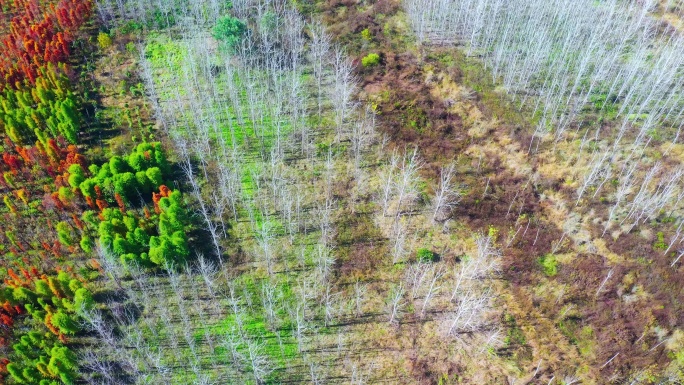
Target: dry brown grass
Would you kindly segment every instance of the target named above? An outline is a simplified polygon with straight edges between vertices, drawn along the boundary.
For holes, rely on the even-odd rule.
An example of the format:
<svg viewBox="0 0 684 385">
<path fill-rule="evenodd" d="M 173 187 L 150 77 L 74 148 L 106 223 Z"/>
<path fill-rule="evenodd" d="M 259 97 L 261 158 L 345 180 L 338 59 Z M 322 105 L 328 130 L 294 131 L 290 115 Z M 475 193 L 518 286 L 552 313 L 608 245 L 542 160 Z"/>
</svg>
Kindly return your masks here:
<svg viewBox="0 0 684 385">
<path fill-rule="evenodd" d="M 650 352 L 644 351 L 637 337 L 661 324 L 671 333 L 678 324 L 674 311 L 668 308 L 668 291 L 675 287 L 673 274 L 666 271 L 664 258 L 652 250 L 655 232 L 672 230 L 658 223 L 652 230 L 626 233 L 627 227 L 614 225 L 602 238 L 603 227 L 613 190 L 609 185 L 592 200 L 593 190 L 575 206 L 576 192 L 590 166 L 588 156 L 577 157 L 582 138 L 571 135 L 555 144 L 549 135 L 543 139 L 538 151 L 528 154 L 533 126 L 517 113 L 506 113 L 510 105 L 495 85 L 484 85 L 481 92 L 471 92 L 477 76 L 456 64 L 434 59 L 429 54 L 442 57 L 462 57 L 457 50 L 431 47 L 421 50 L 394 37 L 379 33 L 382 22 L 402 17 L 388 12 L 378 19 L 373 9 L 352 7 L 350 3 L 329 3 L 321 7 L 331 30 L 341 42 L 353 41 L 362 28 L 369 27 L 374 34 L 373 49 L 382 51 L 386 60 L 384 66 L 362 72 L 364 91 L 361 96 L 376 105 L 382 132 L 389 135 L 391 148 L 418 147 L 426 163 L 422 173 L 424 179 L 433 181 L 440 165 L 451 159 L 458 159 L 459 179 L 468 192 L 454 214 L 455 228 L 448 227 L 447 232 L 458 234 L 497 228 L 502 236 L 521 231 L 510 245 L 504 249 L 503 283 L 497 287 L 503 312 L 513 316 L 524 334 L 527 347 L 510 348 L 497 359 L 488 359 L 489 368 L 470 361 L 462 369 L 468 379 L 482 383 L 500 383 L 485 373 L 500 373 L 535 383 L 546 383 L 554 375 L 559 379 L 576 376 L 586 383 L 606 383 L 609 378 L 625 379 L 645 368 L 656 373 L 668 365 L 662 347 Z M 644 156 L 670 164 L 680 164 L 684 159 L 684 146 L 663 144 L 658 151 L 649 151 Z M 417 239 L 446 245 L 447 234 L 436 236 L 423 227 L 419 213 L 410 225 Z M 537 258 L 554 250 L 559 266 L 558 277 L 544 277 Z M 420 378 L 438 363 L 416 359 L 419 369 L 415 378 Z M 598 300 L 593 296 L 610 270 L 614 272 Z M 659 261 L 647 269 L 639 265 L 638 258 Z M 597 147 L 607 146 L 610 139 L 608 126 Z M 360 57 L 365 51 L 350 43 L 350 52 Z M 530 378 L 540 359 L 542 364 L 536 378 Z M 665 278 L 666 288 L 656 288 L 659 277 Z M 644 307 L 637 315 L 628 309 L 638 305 Z M 608 365 L 603 366 L 618 350 L 621 354 Z M 660 305 L 646 304 L 647 299 L 656 300 Z M 621 154 L 627 155 L 631 149 L 625 145 Z M 563 322 L 573 322 L 573 327 L 563 326 Z M 431 341 L 426 335 L 417 341 Z M 651 331 L 644 339 L 655 338 Z M 411 117 L 421 124 L 412 124 Z"/>
</svg>

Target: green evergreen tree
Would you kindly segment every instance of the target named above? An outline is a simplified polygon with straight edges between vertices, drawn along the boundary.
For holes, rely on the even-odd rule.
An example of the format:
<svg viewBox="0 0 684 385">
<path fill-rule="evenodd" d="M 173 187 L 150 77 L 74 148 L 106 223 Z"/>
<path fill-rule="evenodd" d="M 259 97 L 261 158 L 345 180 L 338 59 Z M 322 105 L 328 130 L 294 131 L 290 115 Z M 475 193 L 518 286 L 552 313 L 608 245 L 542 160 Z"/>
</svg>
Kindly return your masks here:
<svg viewBox="0 0 684 385">
<path fill-rule="evenodd" d="M 133 216 L 131 215 L 127 215 L 123 217 L 123 222 L 126 228 L 127 233 L 128 232 L 134 232 L 136 228 L 138 228 L 139 221 Z"/>
<path fill-rule="evenodd" d="M 118 156 L 113 156 L 109 161 L 109 169 L 111 173 L 111 175 L 114 175 L 130 171 L 129 166 L 127 163 L 124 159 Z"/>
<path fill-rule="evenodd" d="M 157 167 L 159 167 L 163 175 L 168 175 L 170 172 L 170 165 L 168 161 L 164 152 L 161 147 L 161 144 L 157 142 L 158 143 L 154 143 L 154 159 Z"/>
<path fill-rule="evenodd" d="M 73 202 L 74 196 L 75 198 L 74 194 L 70 188 L 63 186 L 59 188 L 58 193 L 59 199 L 66 204 Z"/>
<path fill-rule="evenodd" d="M 40 279 L 35 281 L 35 293 L 45 298 L 48 298 L 52 296 L 52 294 L 48 284 L 45 280 Z"/>
<path fill-rule="evenodd" d="M 69 167 L 68 171 L 70 175 L 68 181 L 70 185 L 74 188 L 78 188 L 86 179 L 84 171 L 79 164 L 73 164 Z"/>
<path fill-rule="evenodd" d="M 28 383 L 38 383 L 42 379 L 42 375 L 40 373 L 36 368 L 32 367 L 27 367 L 23 369 L 22 373 L 24 378 L 28 380 Z"/>
<path fill-rule="evenodd" d="M 9 363 L 6 367 L 7 371 L 14 380 L 15 381 L 19 384 L 26 384 L 28 383 L 24 377 L 22 371 L 21 367 L 17 364 L 13 363 Z"/>
<path fill-rule="evenodd" d="M 164 266 L 168 263 L 173 263 L 173 245 L 162 237 L 153 236 L 150 240 L 150 244 L 149 257 L 150 261 L 159 266 Z"/>
<path fill-rule="evenodd" d="M 90 237 L 85 234 L 83 234 L 79 244 L 82 250 L 87 253 L 91 253 L 94 245 Z"/>
<path fill-rule="evenodd" d="M 13 301 L 9 301 L 14 304 L 23 303 L 36 303 L 38 299 L 37 295 L 32 291 L 26 288 L 22 287 L 17 288 L 13 289 L 12 296 Z"/>
<path fill-rule="evenodd" d="M 83 287 L 83 284 L 77 279 L 70 279 L 70 280 L 68 284 L 69 289 L 75 294 L 77 290 Z"/>
<path fill-rule="evenodd" d="M 176 231 L 171 238 L 171 243 L 173 244 L 176 258 L 177 262 L 182 262 L 189 257 L 190 251 L 188 246 L 187 239 L 185 232 L 181 231 Z"/>
<path fill-rule="evenodd" d="M 137 172 L 143 171 L 149 167 L 149 162 L 142 153 L 136 151 L 129 155 L 127 160 L 129 165 Z"/>
<path fill-rule="evenodd" d="M 69 224 L 63 221 L 57 223 L 56 228 L 58 236 L 59 241 L 64 245 L 68 246 L 72 246 L 75 242 L 73 230 Z"/>
<path fill-rule="evenodd" d="M 59 281 L 60 287 L 66 297 L 73 297 L 74 294 L 70 287 L 70 285 L 72 280 L 68 273 L 64 271 L 60 271 L 57 276 L 57 280 Z"/>
<path fill-rule="evenodd" d="M 117 233 L 113 241 L 113 245 L 112 250 L 115 254 L 120 256 L 121 255 L 128 254 L 131 250 L 131 246 L 127 239 L 126 239 Z"/>
<path fill-rule="evenodd" d="M 92 210 L 88 210 L 83 213 L 82 218 L 84 222 L 92 228 L 97 228 L 100 222 L 96 212 Z"/>
<path fill-rule="evenodd" d="M 113 176 L 114 190 L 117 193 L 127 200 L 131 197 L 135 195 L 138 185 L 134 174 L 130 172 L 124 172 Z"/>
<path fill-rule="evenodd" d="M 72 335 L 76 333 L 80 330 L 76 321 L 68 314 L 62 310 L 58 310 L 57 312 L 52 315 L 52 324 L 59 329 L 61 333 Z"/>
<path fill-rule="evenodd" d="M 139 171 L 135 173 L 136 182 L 143 195 L 149 195 L 152 191 L 153 187 L 153 183 L 151 181 L 148 177 L 145 171 Z"/>
<path fill-rule="evenodd" d="M 88 166 L 88 169 L 91 174 L 96 176 L 99 174 L 100 168 L 100 167 L 95 164 L 90 164 L 92 165 Z"/>
<path fill-rule="evenodd" d="M 77 134 L 80 124 L 78 111 L 75 103 L 72 98 L 68 98 L 59 104 L 59 113 L 57 116 L 61 118 L 61 132 L 68 141 L 73 144 L 77 143 Z"/>
<path fill-rule="evenodd" d="M 76 375 L 75 371 L 77 368 L 76 356 L 66 347 L 56 346 L 51 349 L 50 354 L 51 357 L 48 366 L 48 370 L 55 376 L 59 377 L 61 381 L 68 385 L 74 384 L 76 380 Z"/>
<path fill-rule="evenodd" d="M 151 167 L 145 171 L 145 173 L 147 177 L 155 188 L 160 188 L 158 187 L 164 184 L 164 183 L 161 169 L 158 167 Z"/>
<path fill-rule="evenodd" d="M 90 310 L 94 308 L 95 304 L 92 294 L 87 288 L 80 288 L 75 292 L 74 299 L 74 308 L 77 313 L 83 310 Z"/>
</svg>

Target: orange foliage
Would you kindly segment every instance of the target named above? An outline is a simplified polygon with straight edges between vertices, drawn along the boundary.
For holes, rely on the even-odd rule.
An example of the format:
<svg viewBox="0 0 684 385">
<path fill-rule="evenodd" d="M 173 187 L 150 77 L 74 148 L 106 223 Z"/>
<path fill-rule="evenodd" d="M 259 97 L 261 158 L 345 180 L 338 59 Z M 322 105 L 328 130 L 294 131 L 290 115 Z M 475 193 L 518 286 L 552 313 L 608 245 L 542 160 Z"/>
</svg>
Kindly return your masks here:
<svg viewBox="0 0 684 385">
<path fill-rule="evenodd" d="M 72 218 L 76 227 L 80 230 L 83 230 L 84 228 L 84 224 L 81 220 L 76 214 L 72 214 Z"/>
<path fill-rule="evenodd" d="M 44 323 L 49 330 L 54 334 L 58 336 L 59 336 L 60 332 L 59 331 L 52 323 L 52 313 L 48 311 L 48 312 L 45 317 L 44 322 Z"/>
<path fill-rule="evenodd" d="M 108 205 L 106 201 L 101 199 L 96 199 L 96 204 L 100 211 L 103 211 L 106 207 L 107 209 Z"/>
<path fill-rule="evenodd" d="M 125 203 L 123 200 L 123 199 L 120 194 L 116 193 L 115 194 L 115 199 L 119 207 L 119 209 L 122 214 L 125 213 Z"/>
<path fill-rule="evenodd" d="M 99 271 L 103 271 L 102 270 L 101 266 L 97 260 L 93 258 L 89 261 L 92 268 Z"/>
<path fill-rule="evenodd" d="M 0 37 L 0 41 L 6 54 L 0 57 L 0 79 L 4 80 L 4 84 L 0 84 L 0 89 L 6 87 L 18 87 L 25 83 L 34 84 L 39 73 L 39 68 L 44 66 L 48 63 L 65 63 L 70 53 L 69 47 L 80 27 L 92 12 L 92 2 L 88 0 L 60 0 L 59 2 L 51 1 L 48 7 L 42 5 L 43 1 L 35 0 L 17 0 L 13 4 L 16 15 L 11 19 L 8 33 Z"/>
<path fill-rule="evenodd" d="M 164 185 L 159 186 L 160 194 L 163 197 L 167 197 L 171 194 L 171 190 L 166 186 Z"/>
<path fill-rule="evenodd" d="M 160 214 L 161 212 L 161 210 L 159 206 L 159 201 L 161 198 L 162 197 L 161 194 L 153 193 L 153 200 L 155 213 Z"/>
</svg>

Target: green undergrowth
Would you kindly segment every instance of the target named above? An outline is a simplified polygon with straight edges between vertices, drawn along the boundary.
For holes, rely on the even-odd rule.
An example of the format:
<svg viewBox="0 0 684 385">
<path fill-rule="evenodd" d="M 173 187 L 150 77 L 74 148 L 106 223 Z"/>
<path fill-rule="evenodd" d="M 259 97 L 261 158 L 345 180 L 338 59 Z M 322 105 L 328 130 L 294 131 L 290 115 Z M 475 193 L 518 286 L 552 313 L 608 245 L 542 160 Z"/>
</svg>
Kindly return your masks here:
<svg viewBox="0 0 684 385">
<path fill-rule="evenodd" d="M 236 111 L 229 101 L 226 94 L 226 105 L 218 106 L 202 106 L 215 116 L 230 116 L 229 121 L 219 121 L 219 129 L 222 134 L 227 146 L 244 145 L 257 155 L 269 154 L 271 150 L 276 144 L 276 135 L 279 129 L 283 139 L 294 129 L 292 123 L 287 119 L 277 122 L 271 121 L 269 113 L 265 113 L 262 118 L 254 122 L 251 118 L 252 108 L 261 109 L 269 106 L 251 106 L 247 91 L 247 87 L 256 87 L 259 93 L 269 86 L 257 81 L 255 84 L 246 84 L 239 75 L 237 69 L 231 74 L 225 73 L 223 59 L 217 52 L 211 65 L 215 68 L 217 73 L 213 75 L 211 79 L 201 79 L 207 83 L 200 85 L 208 90 L 210 81 L 218 90 L 228 90 L 227 84 L 229 80 L 234 83 L 238 91 L 237 95 L 240 100 L 241 111 Z M 187 96 L 183 87 L 169 87 L 169 83 L 184 76 L 182 65 L 192 58 L 188 47 L 199 42 L 170 39 L 167 35 L 149 35 L 145 47 L 145 56 L 150 62 L 154 76 L 155 85 L 161 102 L 172 102 L 176 96 L 175 89 L 179 91 L 179 97 Z M 304 84 L 311 75 L 303 75 L 301 80 Z M 265 70 L 251 68 L 255 75 L 264 75 L 256 72 Z M 238 116 L 242 117 L 242 122 L 238 122 Z"/>
<path fill-rule="evenodd" d="M 248 315 L 243 321 L 243 331 L 251 338 L 264 344 L 262 349 L 262 353 L 266 354 L 277 368 L 283 368 L 287 366 L 287 362 L 292 360 L 299 356 L 297 343 L 292 333 L 291 325 L 283 325 L 280 329 L 274 330 L 270 329 L 263 317 Z M 227 333 L 236 333 L 238 329 L 237 322 L 234 315 L 229 315 L 222 323 L 211 331 L 219 335 L 223 335 Z M 246 347 L 242 343 L 237 349 L 245 354 Z M 203 332 L 198 337 L 204 338 Z"/>
</svg>

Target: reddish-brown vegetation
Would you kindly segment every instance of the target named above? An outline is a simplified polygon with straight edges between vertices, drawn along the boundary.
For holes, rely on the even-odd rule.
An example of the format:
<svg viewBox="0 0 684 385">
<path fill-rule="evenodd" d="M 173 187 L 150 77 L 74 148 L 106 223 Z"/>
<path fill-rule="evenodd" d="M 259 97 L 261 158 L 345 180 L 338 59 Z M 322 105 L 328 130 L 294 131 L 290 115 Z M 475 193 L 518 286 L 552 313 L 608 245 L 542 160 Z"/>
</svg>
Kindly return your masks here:
<svg viewBox="0 0 684 385">
<path fill-rule="evenodd" d="M 88 18 L 92 9 L 92 2 L 88 0 L 62 0 L 46 4 L 37 0 L 15 0 L 12 5 L 16 13 L 10 22 L 8 33 L 0 39 L 7 54 L 0 57 L 0 78 L 4 81 L 0 84 L 0 89 L 7 87 L 19 87 L 26 80 L 31 84 L 35 84 L 36 77 L 40 74 L 39 68 L 49 63 L 55 64 L 66 62 L 70 54 L 69 47 L 79 29 Z"/>
</svg>

